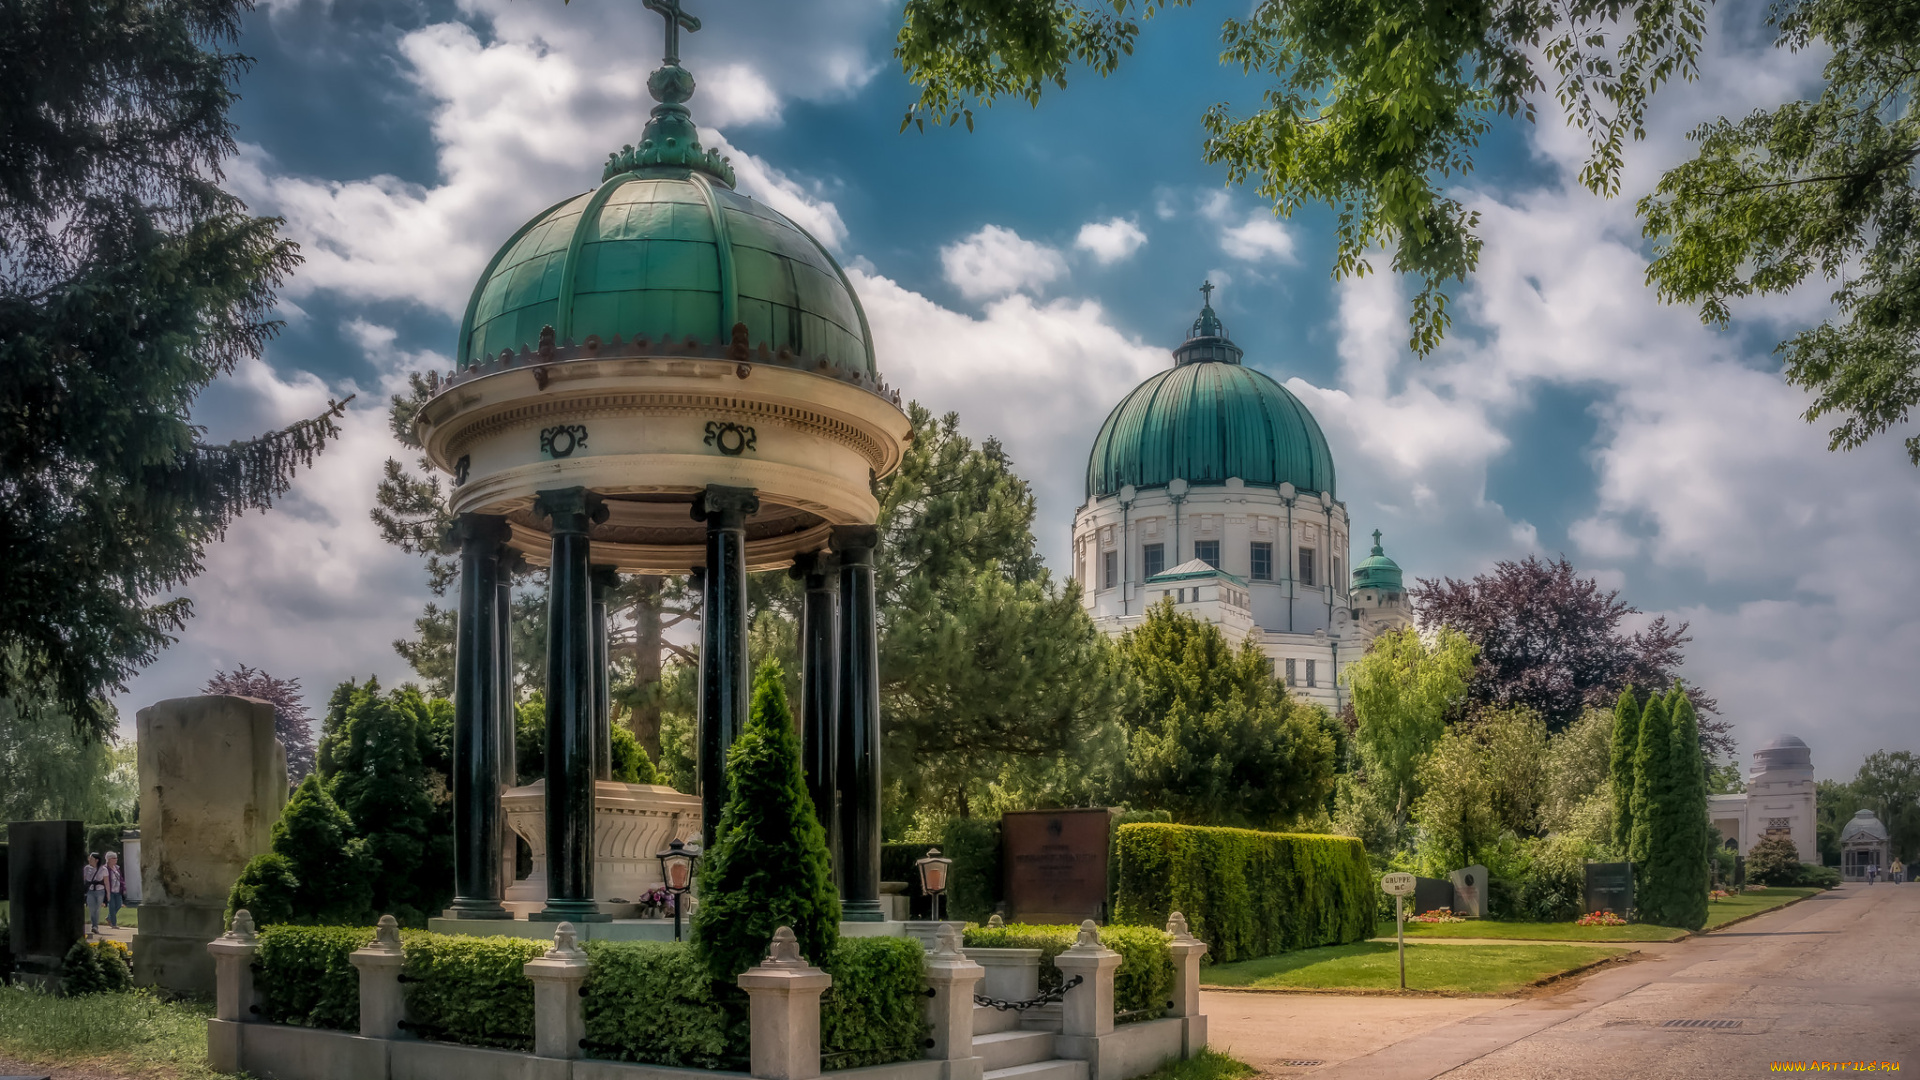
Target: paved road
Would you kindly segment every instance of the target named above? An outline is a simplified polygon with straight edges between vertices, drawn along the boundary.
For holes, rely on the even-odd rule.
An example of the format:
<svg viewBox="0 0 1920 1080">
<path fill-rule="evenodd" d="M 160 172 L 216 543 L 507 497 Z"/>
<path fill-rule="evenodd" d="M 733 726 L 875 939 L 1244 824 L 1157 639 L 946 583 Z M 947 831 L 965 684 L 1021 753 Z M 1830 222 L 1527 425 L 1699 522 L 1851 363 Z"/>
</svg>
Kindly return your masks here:
<svg viewBox="0 0 1920 1080">
<path fill-rule="evenodd" d="M 1301 997 L 1207 994 L 1215 1042 L 1275 1077 L 1311 1076 L 1316 1080 L 1582 1080 L 1621 1077 L 1744 1077 L 1768 1074 L 1773 1061 L 1889 1061 L 1920 1070 L 1920 885 L 1851 885 L 1721 931 L 1671 945 L 1644 945 L 1642 960 L 1605 969 L 1558 994 L 1511 1000 Z M 1669 1028 L 1674 1020 L 1739 1021 L 1738 1026 Z M 1316 1066 L 1284 1064 L 1318 1059 Z"/>
</svg>

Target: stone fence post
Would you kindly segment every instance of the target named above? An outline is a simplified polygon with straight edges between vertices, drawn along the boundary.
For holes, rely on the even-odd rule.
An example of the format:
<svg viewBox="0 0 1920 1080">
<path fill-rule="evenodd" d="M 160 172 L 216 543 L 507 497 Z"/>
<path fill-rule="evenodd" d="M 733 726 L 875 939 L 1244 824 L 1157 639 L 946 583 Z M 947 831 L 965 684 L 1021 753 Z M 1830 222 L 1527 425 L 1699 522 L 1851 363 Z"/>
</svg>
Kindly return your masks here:
<svg viewBox="0 0 1920 1080">
<path fill-rule="evenodd" d="M 1166 930 L 1172 939 L 1169 945 L 1174 967 L 1174 978 L 1171 1016 L 1185 1020 L 1183 1057 L 1190 1058 L 1205 1048 L 1207 1041 L 1207 1019 L 1199 1008 L 1199 972 L 1201 960 L 1209 949 L 1208 945 L 1194 937 L 1183 914 L 1175 911 L 1170 917 Z"/>
<path fill-rule="evenodd" d="M 1091 919 L 1082 923 L 1076 944 L 1056 957 L 1053 964 L 1062 972 L 1063 982 L 1070 982 L 1078 975 L 1083 981 L 1066 992 L 1063 1001 L 1061 1035 L 1070 1039 L 1076 1037 L 1096 1037 L 1112 1033 L 1114 1029 L 1114 993 L 1115 973 L 1123 958 L 1119 953 L 1106 949 L 1099 942 L 1097 926 Z"/>
<path fill-rule="evenodd" d="M 750 1073 L 757 1080 L 810 1080 L 821 1075 L 820 1028 L 820 998 L 833 979 L 800 955 L 798 942 L 790 927 L 777 928 L 766 960 L 738 976 L 737 983 L 750 994 Z"/>
<path fill-rule="evenodd" d="M 534 983 L 535 1003 L 535 1055 L 548 1058 L 576 1059 L 582 1056 L 581 1042 L 585 1038 L 583 1005 L 580 990 L 589 973 L 590 963 L 585 953 L 577 945 L 576 931 L 572 923 L 563 921 L 556 927 L 553 946 L 542 956 L 525 964 L 522 972 Z"/>
<path fill-rule="evenodd" d="M 945 1061 L 944 1080 L 981 1080 L 984 1062 L 973 1051 L 974 991 L 986 972 L 982 966 L 968 959 L 961 947 L 961 933 L 958 924 L 942 925 L 924 965 L 930 993 L 924 1011 L 930 1026 L 930 1046 L 925 1057 Z"/>
<path fill-rule="evenodd" d="M 230 1022 L 209 1024 L 208 1039 L 209 1067 L 218 1072 L 235 1074 L 241 1070 L 241 1033 L 230 1024 L 253 1021 L 254 987 L 252 964 L 258 951 L 258 942 L 252 917 L 246 909 L 235 911 L 231 929 L 205 946 L 214 963 L 216 990 L 216 1020 Z"/>
<path fill-rule="evenodd" d="M 396 919 L 389 914 L 379 917 L 375 941 L 349 955 L 349 962 L 359 971 L 360 1035 L 368 1038 L 391 1039 L 401 1036 L 401 1023 L 406 1016 L 400 978 L 405 959 Z"/>
</svg>

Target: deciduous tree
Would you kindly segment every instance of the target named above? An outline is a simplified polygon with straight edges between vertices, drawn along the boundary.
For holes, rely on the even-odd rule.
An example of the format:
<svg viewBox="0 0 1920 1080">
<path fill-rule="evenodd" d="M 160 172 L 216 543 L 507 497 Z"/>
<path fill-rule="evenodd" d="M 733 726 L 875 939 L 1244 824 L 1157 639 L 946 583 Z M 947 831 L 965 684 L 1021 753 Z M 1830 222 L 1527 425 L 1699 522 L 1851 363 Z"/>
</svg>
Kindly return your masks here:
<svg viewBox="0 0 1920 1080">
<path fill-rule="evenodd" d="M 1356 737 L 1367 787 L 1375 791 L 1390 811 L 1395 831 L 1402 827 L 1419 792 L 1418 777 L 1422 761 L 1439 740 L 1449 719 L 1463 715 L 1477 648 L 1467 636 L 1443 626 L 1430 642 L 1413 628 L 1379 635 L 1366 655 L 1342 674 L 1350 686 L 1356 722 Z"/>
<path fill-rule="evenodd" d="M 231 671 L 219 671 L 203 686 L 204 694 L 241 696 L 267 701 L 274 706 L 276 736 L 286 748 L 289 784 L 298 786 L 314 769 L 316 750 L 311 724 L 298 679 L 279 679 L 259 669 L 242 664 Z"/>
</svg>

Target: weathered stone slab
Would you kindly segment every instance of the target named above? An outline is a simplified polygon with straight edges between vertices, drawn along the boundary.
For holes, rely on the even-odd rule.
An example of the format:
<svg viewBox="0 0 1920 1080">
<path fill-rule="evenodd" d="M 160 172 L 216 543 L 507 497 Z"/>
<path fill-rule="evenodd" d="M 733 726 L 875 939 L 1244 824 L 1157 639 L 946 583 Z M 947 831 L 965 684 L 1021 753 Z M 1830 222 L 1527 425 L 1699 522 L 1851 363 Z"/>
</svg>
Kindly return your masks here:
<svg viewBox="0 0 1920 1080">
<path fill-rule="evenodd" d="M 82 871 L 86 863 L 84 826 L 81 821 L 53 821 L 15 822 L 8 825 L 10 945 L 22 976 L 38 982 L 56 977 L 67 950 L 84 936 L 84 886 Z"/>
</svg>

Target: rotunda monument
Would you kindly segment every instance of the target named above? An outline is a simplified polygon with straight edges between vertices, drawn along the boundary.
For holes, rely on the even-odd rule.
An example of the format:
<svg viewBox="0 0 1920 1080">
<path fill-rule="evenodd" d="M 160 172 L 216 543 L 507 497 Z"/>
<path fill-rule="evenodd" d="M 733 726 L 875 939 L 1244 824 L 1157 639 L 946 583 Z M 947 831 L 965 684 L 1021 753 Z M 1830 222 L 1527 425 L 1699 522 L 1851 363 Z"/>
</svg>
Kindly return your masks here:
<svg viewBox="0 0 1920 1080">
<path fill-rule="evenodd" d="M 1084 585 L 1084 602 L 1100 627 L 1114 635 L 1140 623 L 1150 605 L 1170 599 L 1179 610 L 1221 625 L 1235 641 L 1252 634 L 1294 692 L 1338 710 L 1340 669 L 1361 657 L 1375 634 L 1412 624 L 1400 567 L 1385 553 L 1376 530 L 1370 559 L 1348 571 L 1349 518 L 1337 494 L 1333 456 L 1317 421 L 1301 401 L 1267 374 L 1249 366 L 1210 303 L 1213 286 L 1203 285 L 1203 307 L 1185 342 L 1173 351 L 1174 366 L 1145 380 L 1118 403 L 1095 438 L 1086 473 L 1086 500 L 1076 512 L 1073 529 L 1074 574 Z"/>
<path fill-rule="evenodd" d="M 594 783 L 611 775 L 605 610 L 599 594 L 618 572 L 694 573 L 703 592 L 698 736 L 700 819 L 709 842 L 724 798 L 724 756 L 747 720 L 746 572 L 785 569 L 807 579 L 801 720 L 816 808 L 837 843 L 834 862 L 848 920 L 879 920 L 878 693 L 872 567 L 878 509 L 870 484 L 899 465 L 910 424 L 877 372 L 871 335 L 857 295 L 832 255 L 792 220 L 736 192 L 729 162 L 702 146 L 688 108 L 695 79 L 678 61 L 678 34 L 701 25 L 674 0 L 645 0 L 666 22 L 666 58 L 647 81 L 656 105 L 638 144 L 611 154 L 599 186 L 547 208 L 508 237 L 475 285 L 459 335 L 456 370 L 417 414 L 416 430 L 430 460 L 450 474 L 461 565 L 455 704 L 456 898 L 450 916 L 502 919 L 501 788 L 513 746 L 503 563 L 520 557 L 549 571 L 545 806 L 547 898 L 537 920 L 604 920 L 594 899 Z"/>
</svg>

